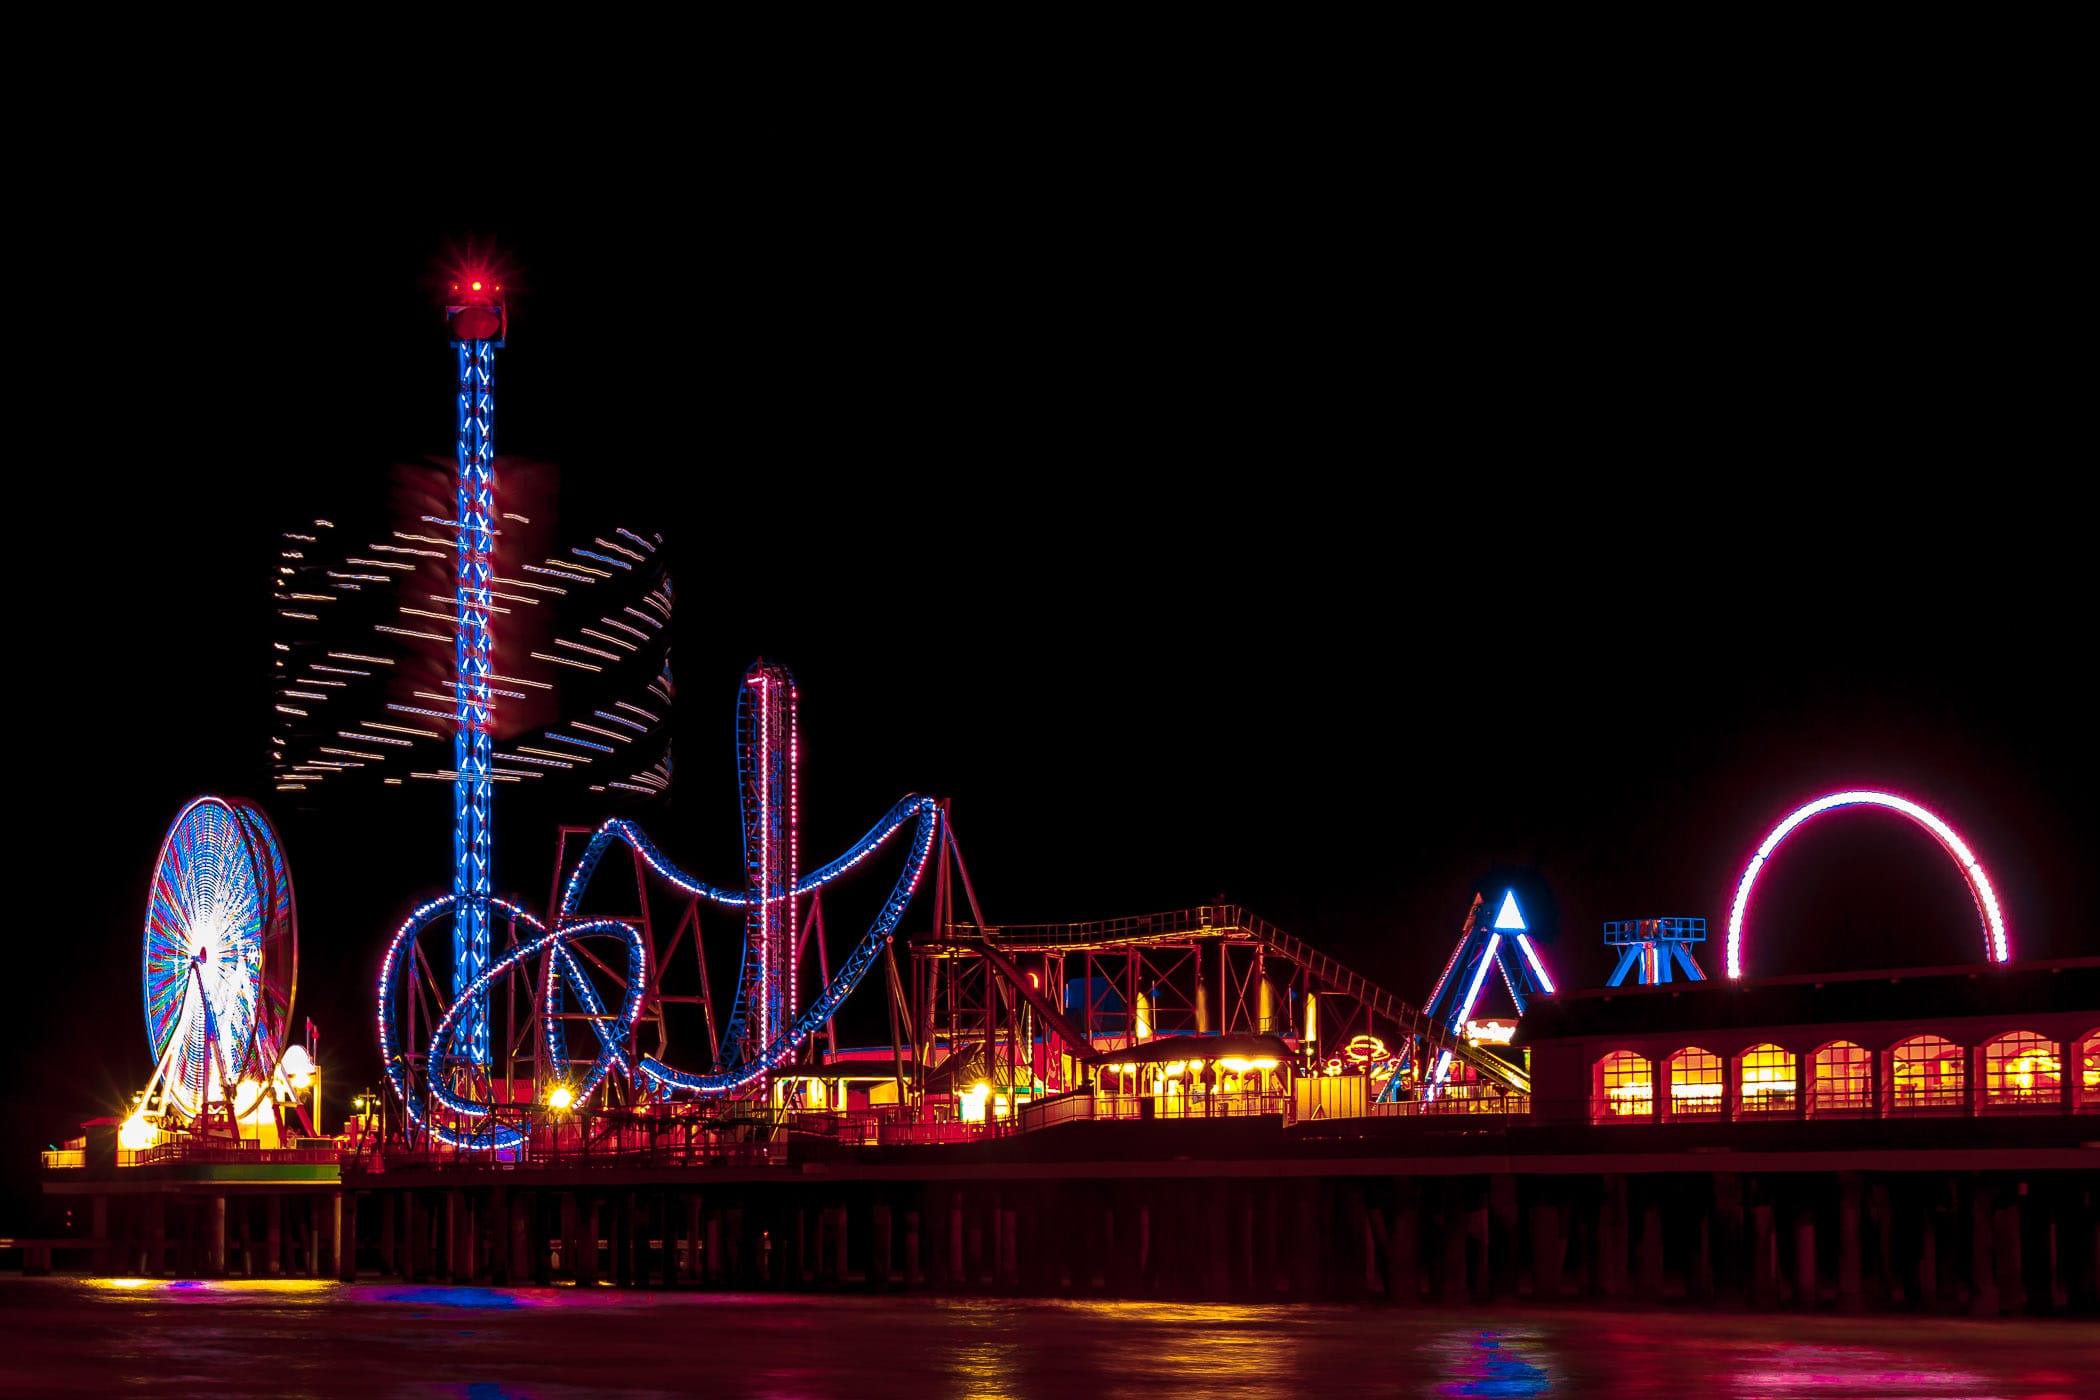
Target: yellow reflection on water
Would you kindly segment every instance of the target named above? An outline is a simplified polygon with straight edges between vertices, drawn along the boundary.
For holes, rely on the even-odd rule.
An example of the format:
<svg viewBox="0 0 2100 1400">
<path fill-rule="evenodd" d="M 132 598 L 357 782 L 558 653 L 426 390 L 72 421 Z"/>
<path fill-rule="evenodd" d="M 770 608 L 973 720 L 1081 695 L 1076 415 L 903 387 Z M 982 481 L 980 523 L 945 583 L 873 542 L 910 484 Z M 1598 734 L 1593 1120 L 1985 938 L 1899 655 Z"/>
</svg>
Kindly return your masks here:
<svg viewBox="0 0 2100 1400">
<path fill-rule="evenodd" d="M 955 1300 L 941 1304 L 949 1325 L 962 1324 L 946 1363 L 958 1395 L 996 1400 L 1044 1393 L 1041 1377 L 1031 1377 L 1031 1359 L 1036 1360 L 1045 1335 L 1056 1335 L 1067 1325 L 1044 1313 L 1070 1313 L 1075 1336 L 1101 1337 L 1094 1324 L 1110 1327 L 1117 1343 L 1094 1378 L 1094 1400 L 1118 1400 L 1122 1397 L 1265 1395 L 1274 1393 L 1277 1374 L 1289 1374 L 1300 1347 L 1287 1325 L 1297 1311 L 1292 1306 L 1092 1299 L 1035 1300 L 1023 1306 L 1036 1317 L 1016 1316 L 1013 1303 L 997 1300 Z"/>
<path fill-rule="evenodd" d="M 270 1279 L 172 1280 L 138 1277 L 86 1278 L 79 1281 L 92 1290 L 108 1292 L 132 1292 L 161 1289 L 185 1291 L 205 1290 L 216 1293 L 235 1293 L 314 1295 L 326 1293 L 340 1286 L 333 1280 L 285 1278 Z"/>
</svg>

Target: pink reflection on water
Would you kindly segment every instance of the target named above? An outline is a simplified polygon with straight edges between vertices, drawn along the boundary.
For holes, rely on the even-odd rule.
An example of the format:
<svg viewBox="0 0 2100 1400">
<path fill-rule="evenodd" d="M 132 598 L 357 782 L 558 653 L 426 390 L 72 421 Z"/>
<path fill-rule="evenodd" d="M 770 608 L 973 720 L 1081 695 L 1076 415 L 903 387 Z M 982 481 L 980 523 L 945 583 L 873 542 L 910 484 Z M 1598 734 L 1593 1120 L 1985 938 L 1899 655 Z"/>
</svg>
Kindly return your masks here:
<svg viewBox="0 0 2100 1400">
<path fill-rule="evenodd" d="M 67 1400 L 162 1388 L 219 1399 L 443 1394 L 561 1400 L 608 1394 L 792 1395 L 808 1400 L 938 1400 L 975 1394 L 1025 1400 L 1238 1400 L 1287 1394 L 1300 1400 L 1396 1400 L 1420 1396 L 1570 1400 L 1983 1400 L 2094 1400 L 2088 1377 L 2100 1374 L 2100 1331 L 2088 1323 L 2012 1319 L 1554 1308 L 1467 1311 L 1290 1303 L 1194 1304 L 1149 1300 L 953 1298 L 918 1294 L 736 1294 L 590 1287 L 472 1288 L 391 1282 L 0 1279 L 0 1392 Z M 270 1367 L 227 1366 L 225 1358 L 264 1356 Z"/>
<path fill-rule="evenodd" d="M 1980 1373 L 1959 1369 L 1917 1369 L 1902 1358 L 1874 1348 L 1785 1343 L 1761 1349 L 1753 1368 L 1739 1369 L 1732 1375 L 1733 1394 L 1749 1400 L 1761 1397 L 1826 1396 L 1878 1400 L 1922 1400 L 1926 1397 L 1959 1397 L 1963 1400 L 1978 1400 L 2005 1395 Z"/>
</svg>

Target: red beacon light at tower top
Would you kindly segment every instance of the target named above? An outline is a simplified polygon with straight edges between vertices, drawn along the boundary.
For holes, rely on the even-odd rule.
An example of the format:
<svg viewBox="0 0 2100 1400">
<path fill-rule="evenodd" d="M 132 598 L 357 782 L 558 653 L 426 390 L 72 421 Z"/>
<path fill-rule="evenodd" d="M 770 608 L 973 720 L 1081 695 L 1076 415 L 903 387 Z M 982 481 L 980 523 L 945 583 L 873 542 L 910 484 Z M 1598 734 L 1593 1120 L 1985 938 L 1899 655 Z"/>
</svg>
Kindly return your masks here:
<svg viewBox="0 0 2100 1400">
<path fill-rule="evenodd" d="M 449 282 L 445 305 L 445 315 L 450 338 L 456 342 L 484 341 L 503 342 L 507 332 L 507 314 L 502 282 L 487 274 L 461 273 Z"/>
</svg>

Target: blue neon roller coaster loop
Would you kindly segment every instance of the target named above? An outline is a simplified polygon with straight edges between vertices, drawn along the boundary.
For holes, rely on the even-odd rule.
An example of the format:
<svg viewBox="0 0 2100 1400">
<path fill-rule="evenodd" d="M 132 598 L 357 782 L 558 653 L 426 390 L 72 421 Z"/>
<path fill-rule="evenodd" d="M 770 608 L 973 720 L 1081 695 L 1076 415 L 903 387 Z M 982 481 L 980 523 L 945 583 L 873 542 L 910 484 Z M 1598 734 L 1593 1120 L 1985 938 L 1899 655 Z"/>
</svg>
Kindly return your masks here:
<svg viewBox="0 0 2100 1400">
<path fill-rule="evenodd" d="M 603 1050 L 586 1077 L 592 1091 L 614 1068 L 623 1072 L 626 1037 L 639 1013 L 647 956 L 638 932 L 621 920 L 581 920 L 553 934 L 529 913 L 506 899 L 491 898 L 490 909 L 520 924 L 534 936 L 513 947 L 460 990 L 437 1021 L 424 1054 L 425 1082 L 420 1093 L 412 1079 L 408 1048 L 400 1039 L 400 1024 L 412 991 L 405 983 L 412 972 L 414 937 L 453 911 L 455 900 L 444 894 L 414 909 L 391 938 L 383 960 L 378 995 L 378 1034 L 383 1070 L 413 1127 L 444 1146 L 508 1151 L 525 1143 L 523 1131 L 494 1121 L 492 1106 L 462 1097 L 450 1082 L 449 1068 L 459 1062 L 448 1050 L 460 1020 L 478 1002 L 483 1005 L 496 980 L 532 958 L 590 936 L 619 936 L 629 946 L 629 999 L 620 1014 L 622 1029 L 616 1038 L 599 1019 L 593 1021 Z M 456 1121 L 446 1122 L 425 1109 L 424 1094 Z M 592 994 L 584 998 L 594 1019 L 605 1015 Z"/>
<path fill-rule="evenodd" d="M 708 1095 L 731 1092 L 752 1084 L 785 1060 L 841 1006 L 880 954 L 908 906 L 931 853 L 940 822 L 940 807 L 933 798 L 914 795 L 899 801 L 888 814 L 842 854 L 798 883 L 796 893 L 809 893 L 850 871 L 884 846 L 908 821 L 916 821 L 910 852 L 884 905 L 819 997 L 765 1043 L 711 1074 L 695 1074 L 668 1066 L 648 1055 L 637 1062 L 636 1071 L 663 1090 Z M 642 830 L 630 821 L 615 818 L 604 823 L 593 836 L 563 891 L 559 916 L 570 918 L 597 865 L 615 840 L 630 846 L 667 884 L 721 908 L 748 909 L 754 902 L 748 892 L 730 891 L 692 876 L 670 863 Z M 748 940 L 743 954 L 747 962 L 753 955 Z M 733 1036 L 724 1036 L 725 1047 L 737 1044 Z"/>
<path fill-rule="evenodd" d="M 669 863 L 643 831 L 624 819 L 609 820 L 595 833 L 562 895 L 562 927 L 555 932 L 511 901 L 492 897 L 489 907 L 532 933 L 462 988 L 435 1027 L 426 1052 L 427 1083 L 418 1091 L 399 1035 L 414 937 L 453 910 L 453 896 L 440 896 L 411 911 L 388 944 L 379 981 L 378 1034 L 384 1073 L 415 1128 L 448 1147 L 511 1151 L 526 1142 L 524 1131 L 495 1122 L 491 1106 L 466 1099 L 447 1083 L 445 1046 L 468 1007 L 506 973 L 544 953 L 553 954 L 543 981 L 542 1008 L 549 1014 L 558 1008 L 557 972 L 577 998 L 599 1043 L 599 1053 L 571 1090 L 575 1107 L 583 1107 L 611 1073 L 642 1076 L 660 1091 L 715 1095 L 747 1087 L 791 1056 L 841 1006 L 879 956 L 914 895 L 939 831 L 940 808 L 933 798 L 913 796 L 901 801 L 857 842 L 798 886 L 810 892 L 850 871 L 882 848 L 908 822 L 915 823 L 910 852 L 883 907 L 823 992 L 762 1050 L 711 1074 L 693 1074 L 646 1055 L 630 1066 L 627 1056 L 647 980 L 647 951 L 634 927 L 618 918 L 567 921 L 591 874 L 615 840 L 627 844 L 671 885 L 723 908 L 747 908 L 749 896 L 702 882 Z M 618 936 L 629 947 L 627 994 L 619 1012 L 610 1015 L 568 951 L 574 942 L 588 936 Z M 557 1065 L 570 1060 L 551 1013 L 542 1023 L 550 1057 Z M 443 1122 L 422 1103 L 424 1094 L 455 1121 Z"/>
<path fill-rule="evenodd" d="M 647 1096 L 727 1094 L 762 1081 L 838 1011 L 890 940 L 921 880 L 940 830 L 942 808 L 931 797 L 907 796 L 842 853 L 806 876 L 797 876 L 797 746 L 793 715 L 793 678 L 784 668 L 761 663 L 748 671 L 739 709 L 740 774 L 743 779 L 747 887 L 733 890 L 698 879 L 673 865 L 639 827 L 624 819 L 609 819 L 593 835 L 563 886 L 551 930 L 511 900 L 488 898 L 484 905 L 527 931 L 500 959 L 484 961 L 471 979 L 454 979 L 450 1002 L 435 1020 L 420 1056 L 403 1035 L 413 1020 L 411 980 L 418 935 L 450 914 L 456 935 L 472 891 L 437 897 L 411 912 L 390 941 L 379 980 L 378 1031 L 384 1070 L 412 1125 L 435 1141 L 458 1148 L 508 1150 L 526 1144 L 526 1130 L 498 1121 L 497 1107 L 465 1092 L 488 1066 L 466 1058 L 462 1031 L 477 1018 L 486 1041 L 488 993 L 495 980 L 541 957 L 537 1003 L 544 1062 L 557 1079 L 538 1088 L 554 1105 L 581 1108 L 616 1074 Z M 699 1074 L 636 1052 L 634 1032 L 648 995 L 650 949 L 625 918 L 584 918 L 576 912 L 591 879 L 614 842 L 624 843 L 664 881 L 694 898 L 747 915 L 738 994 L 714 1071 Z M 908 823 L 913 828 L 906 859 L 880 911 L 810 1006 L 796 1005 L 792 953 L 796 904 L 882 850 Z M 573 952 L 579 941 L 589 937 L 621 939 L 628 956 L 620 1007 L 610 1010 Z M 571 1054 L 564 1027 L 577 1018 L 589 1025 L 594 1048 L 588 1059 Z M 571 998 L 581 1014 L 565 1012 Z"/>
<path fill-rule="evenodd" d="M 786 667 L 759 661 L 747 670 L 739 688 L 736 735 L 746 883 L 736 892 L 702 881 L 673 866 L 635 824 L 615 818 L 596 831 L 563 889 L 556 921 L 573 917 L 583 892 L 613 840 L 621 840 L 674 888 L 721 907 L 743 910 L 746 924 L 736 995 L 721 1042 L 723 1061 L 711 1075 L 691 1074 L 645 1056 L 635 1068 L 658 1089 L 706 1094 L 732 1091 L 754 1082 L 785 1059 L 850 993 L 893 931 L 915 888 L 938 830 L 939 804 L 916 795 L 900 802 L 857 843 L 807 877 L 799 876 L 799 751 L 796 683 Z M 897 830 L 914 817 L 919 822 L 909 857 L 885 906 L 811 1009 L 798 1008 L 795 956 L 798 902 L 879 850 Z M 551 1020 L 559 1008 L 549 999 L 549 1047 L 555 1043 Z"/>
</svg>

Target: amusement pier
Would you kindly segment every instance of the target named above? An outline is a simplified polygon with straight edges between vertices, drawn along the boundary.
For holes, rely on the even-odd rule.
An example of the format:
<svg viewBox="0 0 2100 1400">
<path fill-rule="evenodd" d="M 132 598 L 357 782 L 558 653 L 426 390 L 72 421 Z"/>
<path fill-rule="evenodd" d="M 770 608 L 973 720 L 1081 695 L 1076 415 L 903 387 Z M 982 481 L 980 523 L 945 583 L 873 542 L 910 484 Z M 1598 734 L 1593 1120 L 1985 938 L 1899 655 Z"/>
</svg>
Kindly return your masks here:
<svg viewBox="0 0 2100 1400">
<path fill-rule="evenodd" d="M 1444 970 L 1431 986 L 1389 990 L 1253 911 L 1222 902 L 1089 923 L 1014 926 L 988 918 L 944 797 L 903 793 L 841 851 L 805 847 L 801 687 L 778 659 L 752 662 L 734 700 L 742 869 L 707 873 L 651 839 L 647 814 L 671 787 L 673 589 L 658 533 L 629 523 L 564 542 L 500 498 L 494 371 L 510 325 L 499 268 L 473 266 L 447 285 L 458 414 L 456 492 L 428 513 L 367 535 L 318 519 L 285 531 L 276 553 L 269 801 L 202 795 L 175 813 L 144 896 L 143 1044 L 130 1103 L 44 1155 L 42 1190 L 76 1222 L 70 1232 L 0 1242 L 26 1268 L 145 1278 L 395 1278 L 438 1282 L 1462 1304 L 1583 1299 L 2000 1314 L 2100 1313 L 2100 957 L 2025 962 L 1984 860 L 1944 812 L 1874 787 L 1814 794 L 1750 822 L 1740 875 L 1705 914 L 1640 915 L 1601 926 L 1614 966 L 1604 986 L 1565 985 L 1515 888 L 1453 889 Z M 344 1099 L 299 1012 L 294 857 L 268 810 L 429 783 L 452 791 L 450 890 L 399 892 L 400 923 L 370 934 L 379 972 L 368 1001 L 382 1087 Z M 1907 822 L 1931 834 L 1974 900 L 1975 940 L 1886 971 L 1770 976 L 1756 896 L 1820 830 L 1845 822 Z M 509 786 L 554 795 L 588 822 L 558 830 L 551 889 L 505 893 L 494 883 L 491 808 Z"/>
</svg>

